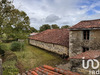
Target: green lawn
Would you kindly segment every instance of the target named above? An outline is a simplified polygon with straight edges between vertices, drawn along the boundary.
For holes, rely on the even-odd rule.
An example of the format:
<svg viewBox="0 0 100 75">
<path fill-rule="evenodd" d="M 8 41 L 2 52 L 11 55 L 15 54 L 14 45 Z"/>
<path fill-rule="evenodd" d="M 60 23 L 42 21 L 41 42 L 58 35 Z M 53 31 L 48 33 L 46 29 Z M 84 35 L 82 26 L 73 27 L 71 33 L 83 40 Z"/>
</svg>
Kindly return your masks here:
<svg viewBox="0 0 100 75">
<path fill-rule="evenodd" d="M 17 57 L 17 62 L 16 63 L 19 62 L 19 66 L 21 63 L 21 67 L 19 67 L 25 70 L 28 70 L 36 67 L 44 65 L 48 65 L 53 66 L 58 65 L 64 62 L 67 62 L 61 58 L 59 58 L 61 57 L 53 53 L 47 51 L 43 49 L 37 48 L 37 47 L 26 44 L 25 45 L 25 50 L 24 51 L 14 52 Z M 7 61 L 5 61 L 4 63 L 7 67 L 7 63 L 12 62 L 10 61 L 5 62 Z M 5 45 L 9 46 L 7 47 L 10 47 L 10 43 L 9 43 Z M 12 63 L 15 63 L 15 59 L 14 61 L 13 59 Z"/>
</svg>

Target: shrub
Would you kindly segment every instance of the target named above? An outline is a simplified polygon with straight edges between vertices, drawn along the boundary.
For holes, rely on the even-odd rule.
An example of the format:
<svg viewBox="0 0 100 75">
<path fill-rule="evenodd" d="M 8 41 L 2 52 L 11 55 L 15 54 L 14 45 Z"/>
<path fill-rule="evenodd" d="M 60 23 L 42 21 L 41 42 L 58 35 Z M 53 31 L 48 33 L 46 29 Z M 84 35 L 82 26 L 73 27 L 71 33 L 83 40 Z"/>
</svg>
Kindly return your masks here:
<svg viewBox="0 0 100 75">
<path fill-rule="evenodd" d="M 4 61 L 10 61 L 17 60 L 17 57 L 15 53 L 11 51 L 7 51 L 5 52 Z"/>
<path fill-rule="evenodd" d="M 12 42 L 11 46 L 11 50 L 14 51 L 19 51 L 24 49 L 24 43 L 16 41 L 14 42 Z"/>
<path fill-rule="evenodd" d="M 3 44 L 0 44 L 0 55 L 3 56 L 4 56 L 6 49 L 7 51 L 7 46 Z"/>
<path fill-rule="evenodd" d="M 8 50 L 8 49 L 7 45 L 3 44 L 0 44 L 0 50 Z"/>
</svg>

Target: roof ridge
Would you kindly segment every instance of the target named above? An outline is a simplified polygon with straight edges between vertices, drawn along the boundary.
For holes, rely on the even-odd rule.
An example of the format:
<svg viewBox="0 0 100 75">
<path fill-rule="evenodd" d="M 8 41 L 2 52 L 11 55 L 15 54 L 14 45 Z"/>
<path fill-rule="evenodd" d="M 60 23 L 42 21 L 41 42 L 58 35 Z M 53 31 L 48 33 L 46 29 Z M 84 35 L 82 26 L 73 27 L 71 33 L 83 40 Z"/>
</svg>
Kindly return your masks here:
<svg viewBox="0 0 100 75">
<path fill-rule="evenodd" d="M 68 29 L 72 30 L 79 30 L 92 29 L 100 29 L 100 19 L 96 19 L 92 20 L 87 20 L 81 21 Z"/>
<path fill-rule="evenodd" d="M 92 21 L 96 21 L 100 20 L 100 19 L 94 19 L 90 20 L 83 20 L 79 22 L 81 22 Z"/>
</svg>

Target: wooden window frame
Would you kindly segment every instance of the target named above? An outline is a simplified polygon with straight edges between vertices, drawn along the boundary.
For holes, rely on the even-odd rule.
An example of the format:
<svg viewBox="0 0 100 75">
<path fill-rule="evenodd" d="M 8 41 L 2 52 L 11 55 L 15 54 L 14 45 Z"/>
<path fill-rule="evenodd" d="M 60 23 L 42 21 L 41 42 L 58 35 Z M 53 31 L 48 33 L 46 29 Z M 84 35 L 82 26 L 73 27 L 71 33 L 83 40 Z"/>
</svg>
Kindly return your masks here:
<svg viewBox="0 0 100 75">
<path fill-rule="evenodd" d="M 83 33 L 83 39 L 85 40 L 89 40 L 90 38 L 90 31 L 88 30 L 84 30 Z"/>
</svg>

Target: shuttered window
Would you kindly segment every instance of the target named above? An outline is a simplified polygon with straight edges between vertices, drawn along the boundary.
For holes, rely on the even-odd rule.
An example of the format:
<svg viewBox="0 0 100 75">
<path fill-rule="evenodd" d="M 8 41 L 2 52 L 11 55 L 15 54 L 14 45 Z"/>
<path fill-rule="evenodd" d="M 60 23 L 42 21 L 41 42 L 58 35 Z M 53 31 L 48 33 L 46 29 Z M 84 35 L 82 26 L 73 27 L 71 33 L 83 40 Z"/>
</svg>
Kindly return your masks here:
<svg viewBox="0 0 100 75">
<path fill-rule="evenodd" d="M 83 33 L 83 39 L 85 40 L 89 40 L 90 36 L 89 38 L 90 34 L 90 31 L 88 30 L 84 30 Z"/>
</svg>

